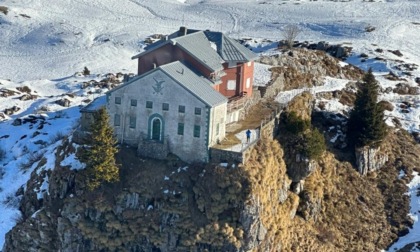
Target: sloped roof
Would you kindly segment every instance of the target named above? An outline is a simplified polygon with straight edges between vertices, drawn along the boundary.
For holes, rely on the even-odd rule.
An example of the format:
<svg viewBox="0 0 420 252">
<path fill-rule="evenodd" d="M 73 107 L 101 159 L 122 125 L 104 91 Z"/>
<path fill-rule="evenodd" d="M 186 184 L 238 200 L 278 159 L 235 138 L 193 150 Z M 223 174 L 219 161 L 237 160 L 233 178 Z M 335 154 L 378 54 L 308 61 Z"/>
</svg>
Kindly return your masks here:
<svg viewBox="0 0 420 252">
<path fill-rule="evenodd" d="M 171 63 L 160 66 L 152 70 L 134 78 L 127 82 L 107 92 L 111 93 L 140 79 L 156 71 L 160 71 L 164 73 L 169 77 L 186 89 L 189 92 L 209 106 L 213 107 L 228 101 L 227 98 L 212 88 L 213 83 L 207 79 L 198 75 L 186 66 L 178 61 L 176 61 Z"/>
<path fill-rule="evenodd" d="M 225 35 L 221 32 L 216 32 L 208 30 L 204 31 L 188 29 L 186 35 L 180 35 L 179 30 L 173 33 L 161 40 L 147 46 L 144 52 L 132 57 L 133 60 L 149 52 L 169 43 L 180 45 L 185 51 L 208 67 L 211 71 L 220 70 L 221 63 L 228 62 L 247 62 L 256 59 L 258 56 L 246 47 Z M 216 44 L 216 50 L 212 48 L 211 43 Z"/>
<path fill-rule="evenodd" d="M 227 98 L 212 88 L 212 82 L 205 78 L 199 76 L 179 61 L 176 61 L 159 67 L 173 79 L 198 98 L 208 105 L 212 107 L 223 103 L 228 101 Z"/>
<path fill-rule="evenodd" d="M 217 45 L 217 49 L 218 53 L 225 61 L 246 62 L 251 61 L 257 58 L 258 56 L 250 50 L 235 40 L 228 37 L 223 34 L 224 33 L 218 32 L 208 31 L 204 31 L 204 35 L 205 34 L 209 41 L 213 42 Z"/>
<path fill-rule="evenodd" d="M 222 64 L 224 61 L 219 55 L 216 50 L 213 49 L 209 41 L 203 32 L 199 32 L 190 34 L 171 39 L 173 41 L 174 41 L 189 54 L 200 62 L 207 66 L 210 70 L 214 71 L 223 70 Z"/>
</svg>

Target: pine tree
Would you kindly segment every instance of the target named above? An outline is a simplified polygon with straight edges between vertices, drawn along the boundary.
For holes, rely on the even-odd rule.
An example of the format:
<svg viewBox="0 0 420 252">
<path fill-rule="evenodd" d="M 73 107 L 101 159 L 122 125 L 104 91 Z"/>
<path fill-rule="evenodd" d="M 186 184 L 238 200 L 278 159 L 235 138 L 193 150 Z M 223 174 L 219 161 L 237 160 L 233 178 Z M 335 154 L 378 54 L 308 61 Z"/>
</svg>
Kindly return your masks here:
<svg viewBox="0 0 420 252">
<path fill-rule="evenodd" d="M 87 175 L 88 173 L 87 182 L 88 190 L 93 190 L 100 186 L 102 182 L 115 182 L 119 180 L 119 169 L 115 160 L 115 155 L 117 152 L 116 144 L 117 142 L 114 136 L 112 128 L 109 123 L 109 117 L 104 107 L 102 108 L 94 114 L 94 121 L 91 126 L 88 141 L 90 147 L 85 149 L 82 154 L 81 161 L 86 162 Z"/>
<path fill-rule="evenodd" d="M 350 113 L 350 116 L 348 124 L 348 135 L 350 144 L 356 147 L 368 146 L 376 146 L 383 140 L 387 133 L 387 127 L 384 121 L 384 112 L 382 107 L 377 103 L 379 88 L 379 86 L 373 74 L 371 69 L 369 69 L 368 73 L 365 74 L 362 85 L 360 86 L 356 96 L 355 104 L 353 109 Z"/>
</svg>

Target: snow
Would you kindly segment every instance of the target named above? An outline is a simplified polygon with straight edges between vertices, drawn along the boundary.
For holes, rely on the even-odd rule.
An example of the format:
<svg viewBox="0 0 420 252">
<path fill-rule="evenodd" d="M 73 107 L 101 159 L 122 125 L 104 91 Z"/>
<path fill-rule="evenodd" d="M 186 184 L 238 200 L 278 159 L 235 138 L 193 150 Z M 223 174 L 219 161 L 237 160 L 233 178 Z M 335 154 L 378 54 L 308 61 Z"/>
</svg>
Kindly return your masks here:
<svg viewBox="0 0 420 252">
<path fill-rule="evenodd" d="M 224 148 L 226 150 L 232 151 L 235 152 L 240 152 L 244 150 L 250 146 L 258 140 L 259 136 L 259 129 L 248 129 L 250 130 L 251 132 L 250 139 L 251 140 L 247 141 L 246 131 L 249 130 L 247 129 L 235 134 L 235 135 L 240 141 L 240 143 L 235 145 Z"/>
<path fill-rule="evenodd" d="M 77 158 L 75 154 L 76 153 L 71 153 L 70 155 L 65 158 L 65 159 L 61 161 L 60 165 L 63 167 L 65 166 L 69 166 L 71 170 L 77 170 L 84 169 L 86 165 L 85 164 L 80 162 Z"/>
<path fill-rule="evenodd" d="M 254 62 L 254 86 L 265 86 L 270 82 L 271 78 L 271 71 L 268 70 L 272 67 L 272 66 L 256 62 L 255 64 Z"/>
<path fill-rule="evenodd" d="M 413 172 L 413 178 L 408 185 L 408 194 L 411 198 L 410 207 L 410 211 L 409 216 L 413 219 L 414 223 L 413 227 L 407 235 L 399 238 L 399 240 L 392 245 L 387 251 L 395 251 L 401 248 L 410 243 L 416 242 L 420 241 L 420 224 L 419 220 L 420 210 L 420 196 L 417 195 L 420 189 L 420 176 L 418 172 Z"/>
<path fill-rule="evenodd" d="M 55 163 L 55 150 L 60 143 L 60 135 L 69 136 L 76 126 L 85 98 L 92 99 L 107 90 L 81 89 L 81 83 L 92 79 L 101 80 L 106 72 L 136 73 L 137 62 L 130 57 L 144 51 L 144 39 L 156 33 L 169 35 L 183 25 L 188 28 L 218 30 L 234 38 L 248 38 L 247 43 L 254 51 L 267 55 L 276 53 L 277 41 L 282 39 L 282 29 L 287 24 L 297 24 L 302 30 L 297 39 L 313 42 L 327 41 L 331 44 L 338 43 L 353 47 L 354 54 L 345 62 L 367 69 L 371 66 L 382 87 L 394 87 L 399 82 L 387 81 L 382 75 L 392 70 L 400 76 L 404 73 L 395 69 L 396 60 L 420 64 L 420 25 L 415 24 L 419 20 L 420 6 L 418 1 L 407 0 L 373 1 L 354 0 L 346 2 L 301 0 L 297 1 L 270 0 L 266 1 L 244 0 L 158 0 L 154 1 L 134 0 L 115 1 L 111 0 L 92 1 L 88 0 L 56 0 L 53 5 L 49 0 L 3 0 L 0 5 L 9 7 L 8 15 L 0 14 L 0 63 L 0 88 L 14 90 L 18 87 L 27 86 L 32 90 L 31 94 L 40 96 L 35 100 L 23 101 L 17 99 L 23 94 L 0 98 L 0 111 L 13 106 L 21 107 L 19 111 L 0 122 L 0 145 L 7 153 L 1 161 L 0 174 L 0 249 L 3 245 L 5 233 L 13 227 L 20 213 L 16 205 L 19 199 L 14 199 L 15 192 L 26 183 L 39 161 L 33 163 L 26 171 L 18 168 L 37 153 L 44 153 L 46 164 L 38 168 L 37 172 L 53 168 Z M 386 115 L 399 118 L 404 128 L 413 131 L 419 131 L 420 109 L 419 96 L 403 97 L 391 93 L 382 95 L 381 99 L 391 100 L 396 109 Z M 326 77 L 324 86 L 314 88 L 308 91 L 315 93 L 342 89 L 348 81 Z M 255 85 L 265 85 L 270 79 L 269 66 L 255 63 Z M 41 118 L 37 122 L 13 126 L 12 122 L 18 118 L 28 118 L 29 115 L 44 116 L 46 123 L 41 126 Z M 332 99 L 326 106 L 327 110 L 337 112 L 347 111 L 349 108 Z M 284 103 L 306 89 L 283 92 L 276 100 Z M 70 166 L 74 169 L 82 168 L 75 157 L 70 154 L 61 164 Z M 409 113 L 403 113 L 397 107 L 403 100 L 411 100 L 413 105 Z M 71 100 L 70 108 L 62 108 L 54 102 L 62 97 Z M 245 132 L 241 132 L 236 136 L 243 142 L 234 148 L 240 150 L 247 146 Z M 401 246 L 415 237 L 416 232 L 409 232 L 408 238 L 402 237 L 395 246 Z M 415 85 L 413 78 L 420 75 L 420 69 L 412 71 L 413 77 L 404 76 L 410 85 Z M 86 76 L 74 73 L 82 71 L 85 66 L 94 74 Z M 387 51 L 399 49 L 404 56 L 399 57 Z M 364 63 L 359 56 L 363 52 L 370 57 Z M 372 32 L 363 31 L 368 25 L 377 28 Z M 412 208 L 418 210 L 419 201 L 412 201 Z M 253 131 L 251 137 L 251 144 L 259 132 Z M 374 52 L 378 48 L 383 48 L 383 53 Z M 375 57 L 383 57 L 386 61 L 376 60 Z"/>
</svg>

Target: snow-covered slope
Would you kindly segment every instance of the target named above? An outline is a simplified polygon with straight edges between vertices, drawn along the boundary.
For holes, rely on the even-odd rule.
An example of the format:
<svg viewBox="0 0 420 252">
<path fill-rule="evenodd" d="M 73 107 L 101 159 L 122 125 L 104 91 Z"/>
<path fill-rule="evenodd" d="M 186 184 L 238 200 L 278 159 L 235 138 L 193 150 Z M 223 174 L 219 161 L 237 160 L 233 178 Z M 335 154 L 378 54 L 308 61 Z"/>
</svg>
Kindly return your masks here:
<svg viewBox="0 0 420 252">
<path fill-rule="evenodd" d="M 420 54 L 418 50 L 420 38 L 420 1 L 403 0 L 370 2 L 359 0 L 340 2 L 327 1 L 243 0 L 224 1 L 216 0 L 193 1 L 163 0 L 158 1 L 136 0 L 117 1 L 113 0 L 61 0 L 57 1 L 39 0 L 1 0 L 0 5 L 10 8 L 7 15 L 0 14 L 0 61 L 3 65 L 0 69 L 0 78 L 16 81 L 58 78 L 74 73 L 86 66 L 95 72 L 135 71 L 135 62 L 129 58 L 142 48 L 141 41 L 151 34 L 160 33 L 167 34 L 184 25 L 191 28 L 221 30 L 233 37 L 247 37 L 277 40 L 281 38 L 282 29 L 286 23 L 298 24 L 302 30 L 299 40 L 346 42 L 361 51 L 371 48 L 373 44 L 392 50 L 399 49 L 407 61 L 420 62 Z M 367 25 L 377 28 L 372 32 L 364 32 Z"/>
<path fill-rule="evenodd" d="M 220 30 L 235 38 L 253 38 L 252 42 L 262 53 L 274 46 L 260 43 L 264 38 L 274 41 L 282 39 L 282 28 L 287 24 L 298 24 L 302 31 L 297 39 L 317 42 L 346 43 L 356 54 L 347 61 L 365 68 L 372 67 L 379 74 L 392 70 L 401 73 L 393 68 L 396 59 L 420 65 L 420 0 L 367 1 L 359 0 L 343 2 L 326 1 L 248 0 L 76 0 L 0 0 L 0 6 L 7 7 L 7 14 L 0 11 L 0 87 L 18 92 L 8 97 L 0 97 L 0 111 L 17 105 L 20 109 L 0 123 L 0 145 L 6 152 L 1 162 L 0 175 L 0 249 L 4 242 L 4 235 L 14 224 L 19 215 L 16 205 L 15 193 L 26 181 L 35 163 L 22 171 L 21 166 L 37 155 L 53 155 L 55 136 L 71 132 L 77 122 L 82 101 L 95 96 L 82 89 L 80 83 L 103 76 L 73 77 L 74 73 L 86 66 L 94 73 L 123 72 L 136 72 L 136 61 L 129 59 L 143 48 L 145 39 L 152 34 L 168 34 L 182 26 L 198 29 Z M 414 112 L 407 115 L 412 122 L 402 124 L 408 129 L 418 131 L 420 105 L 412 108 Z M 26 94 L 38 95 L 37 99 L 24 101 L 18 99 L 26 93 L 15 89 L 26 85 L 32 90 Z M 37 118 L 18 126 L 11 125 L 18 118 L 29 118 L 31 114 Z M 64 108 L 54 103 L 63 97 L 71 101 L 70 107 Z M 407 77 L 411 86 L 415 86 L 414 77 L 420 77 L 420 69 L 412 71 L 413 77 Z M 401 101 L 401 96 L 383 95 L 397 105 Z M 363 52 L 368 53 L 371 57 L 363 63 L 357 55 Z M 396 56 L 386 50 L 400 50 L 403 56 Z M 384 86 L 396 85 L 378 76 Z M 372 60 L 377 56 L 385 57 L 387 61 Z M 376 28 L 371 32 L 364 32 L 367 26 Z M 328 79 L 328 89 L 336 82 Z M 260 65 L 260 72 L 268 72 L 265 67 Z M 383 48 L 383 53 L 374 52 L 378 48 Z M 264 73 L 260 73 L 260 80 L 265 80 Z M 404 237 L 397 246 L 404 245 Z"/>
</svg>

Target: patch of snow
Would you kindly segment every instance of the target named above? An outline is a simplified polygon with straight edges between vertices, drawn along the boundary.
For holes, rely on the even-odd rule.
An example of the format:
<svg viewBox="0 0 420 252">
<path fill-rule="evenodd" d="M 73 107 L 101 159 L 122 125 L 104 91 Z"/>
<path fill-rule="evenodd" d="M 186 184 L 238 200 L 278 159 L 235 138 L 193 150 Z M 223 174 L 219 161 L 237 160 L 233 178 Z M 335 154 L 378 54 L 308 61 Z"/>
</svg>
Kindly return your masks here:
<svg viewBox="0 0 420 252">
<path fill-rule="evenodd" d="M 404 171 L 405 170 L 400 170 L 399 173 L 398 178 L 401 179 L 406 175 Z"/>
<path fill-rule="evenodd" d="M 85 164 L 80 162 L 77 158 L 75 153 L 71 153 L 71 154 L 61 161 L 60 165 L 64 167 L 64 166 L 68 166 L 73 170 L 80 170 L 85 168 L 86 166 Z"/>
<path fill-rule="evenodd" d="M 170 179 L 168 178 L 170 177 L 165 176 L 164 179 L 165 181 Z"/>
<path fill-rule="evenodd" d="M 335 142 L 338 138 L 340 135 L 341 134 L 336 134 L 330 141 L 331 143 L 335 143 Z"/>
<path fill-rule="evenodd" d="M 254 86 L 265 86 L 270 82 L 271 78 L 271 72 L 269 69 L 273 66 L 255 62 L 254 65 Z"/>
<path fill-rule="evenodd" d="M 408 185 L 408 194 L 411 198 L 410 205 L 410 211 L 409 216 L 413 219 L 414 223 L 412 229 L 410 229 L 408 234 L 404 236 L 399 238 L 398 241 L 393 244 L 387 251 L 392 252 L 402 248 L 407 244 L 420 241 L 420 224 L 419 220 L 420 208 L 420 198 L 417 194 L 420 189 L 420 176 L 418 172 L 413 172 L 413 178 Z"/>
</svg>

